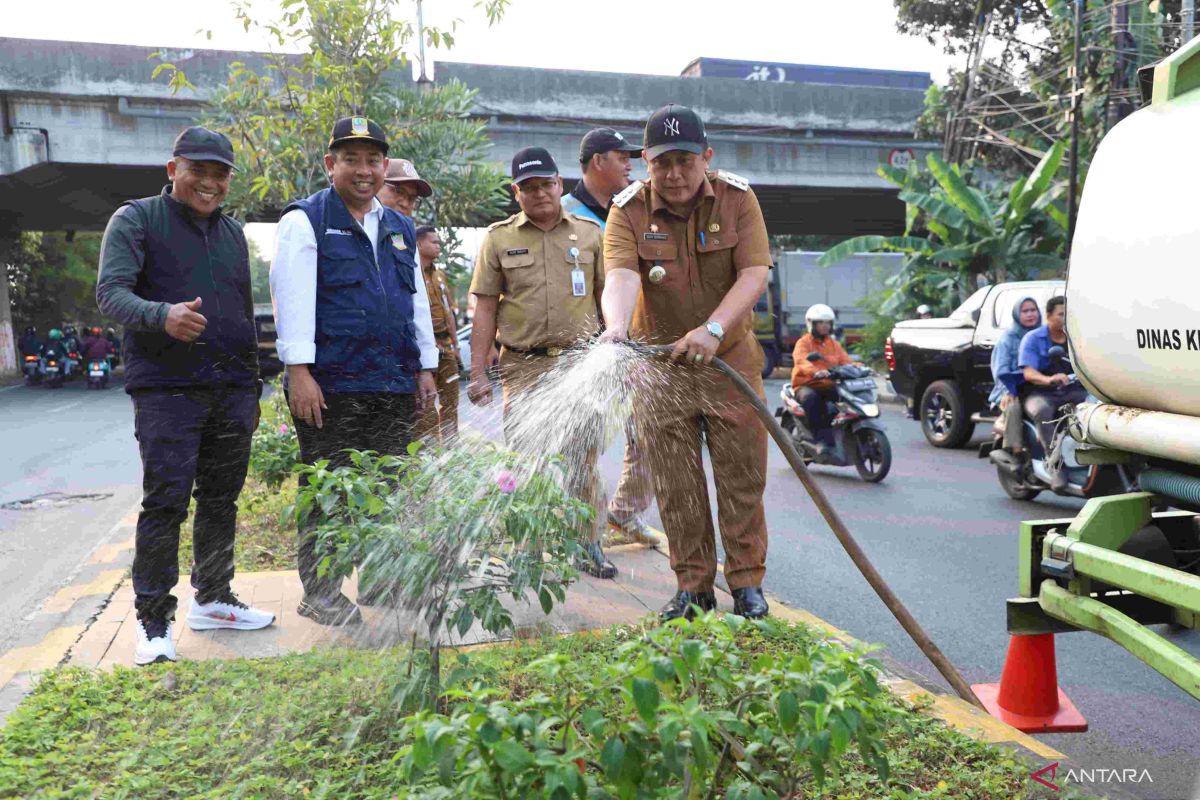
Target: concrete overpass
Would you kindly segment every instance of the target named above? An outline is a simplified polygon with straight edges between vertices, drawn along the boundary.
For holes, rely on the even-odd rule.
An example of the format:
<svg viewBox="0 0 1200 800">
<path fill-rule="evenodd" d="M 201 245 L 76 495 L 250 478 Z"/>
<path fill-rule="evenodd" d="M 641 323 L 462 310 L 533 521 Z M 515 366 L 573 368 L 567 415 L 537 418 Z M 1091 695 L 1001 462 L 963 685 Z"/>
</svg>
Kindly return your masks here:
<svg viewBox="0 0 1200 800">
<path fill-rule="evenodd" d="M 552 151 L 569 181 L 578 177 L 578 141 L 584 131 L 599 124 L 610 125 L 639 140 L 646 115 L 667 101 L 696 107 L 707 122 L 716 165 L 746 176 L 757 190 L 773 233 L 897 233 L 903 228 L 903 209 L 894 189 L 874 172 L 893 155 L 937 149 L 937 143 L 913 141 L 912 132 L 923 105 L 923 92 L 905 88 L 745 81 L 728 78 L 673 77 L 438 63 L 436 81 L 456 78 L 479 91 L 473 113 L 486 122 L 493 145 L 492 158 L 506 169 L 515 150 L 536 143 Z M 27 229 L 99 229 L 120 201 L 157 192 L 165 180 L 164 166 L 175 134 L 198 116 L 214 88 L 222 84 L 230 61 L 262 64 L 261 54 L 208 50 L 168 51 L 163 55 L 186 71 L 197 92 L 173 97 L 164 80 L 152 80 L 152 48 L 0 38 L 0 214 Z"/>
</svg>

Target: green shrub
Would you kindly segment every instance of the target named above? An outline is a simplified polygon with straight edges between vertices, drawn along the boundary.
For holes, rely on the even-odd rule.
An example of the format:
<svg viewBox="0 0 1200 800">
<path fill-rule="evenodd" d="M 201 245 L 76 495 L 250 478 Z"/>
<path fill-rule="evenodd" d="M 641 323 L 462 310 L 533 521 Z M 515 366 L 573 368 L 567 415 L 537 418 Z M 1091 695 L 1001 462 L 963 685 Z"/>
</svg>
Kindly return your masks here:
<svg viewBox="0 0 1200 800">
<path fill-rule="evenodd" d="M 271 488 L 278 488 L 294 471 L 300 459 L 298 440 L 292 424 L 285 397 L 279 381 L 274 381 L 272 394 L 261 404 L 262 416 L 252 439 L 250 463 L 250 473 Z"/>
<path fill-rule="evenodd" d="M 882 736 L 894 711 L 889 697 L 877 682 L 870 661 L 807 636 L 776 649 L 763 644 L 795 636 L 785 625 L 769 620 L 749 623 L 738 617 L 708 615 L 691 624 L 681 621 L 648 631 L 615 649 L 608 664 L 598 670 L 558 652 L 545 655 L 527 666 L 537 690 L 522 698 L 504 700 L 484 684 L 450 690 L 451 714 L 419 713 L 405 722 L 404 736 L 412 741 L 398 753 L 402 774 L 421 798 L 653 798 L 700 797 L 703 789 L 713 796 L 743 800 L 810 796 L 803 790 L 839 774 L 840 764 L 851 748 L 885 782 L 890 771 Z"/>
<path fill-rule="evenodd" d="M 322 573 L 342 578 L 358 567 L 360 598 L 365 591 L 389 598 L 392 604 L 417 610 L 428 629 L 432 669 L 431 702 L 438 697 L 438 647 L 443 624 L 462 636 L 477 622 L 489 633 L 501 635 L 513 629 L 512 615 L 499 599 L 504 594 L 519 602 L 533 594 L 546 614 L 564 600 L 566 587 L 576 574 L 571 565 L 595 511 L 569 494 L 563 458 L 527 458 L 483 439 L 461 441 L 447 450 L 410 445 L 408 457 L 382 456 L 372 452 L 348 450 L 351 465 L 330 469 L 327 459 L 299 468 L 300 485 L 291 514 L 299 524 L 315 524 Z"/>
</svg>

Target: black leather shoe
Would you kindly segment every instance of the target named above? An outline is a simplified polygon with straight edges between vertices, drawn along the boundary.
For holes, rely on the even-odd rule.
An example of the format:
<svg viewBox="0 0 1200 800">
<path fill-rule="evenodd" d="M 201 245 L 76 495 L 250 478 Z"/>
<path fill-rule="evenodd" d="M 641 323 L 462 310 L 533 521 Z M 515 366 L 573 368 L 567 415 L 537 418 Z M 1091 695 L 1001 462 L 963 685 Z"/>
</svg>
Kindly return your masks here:
<svg viewBox="0 0 1200 800">
<path fill-rule="evenodd" d="M 615 579 L 618 573 L 618 569 L 605 555 L 599 542 L 585 545 L 584 552 L 577 558 L 576 566 L 583 572 L 593 577 L 608 580 Z"/>
<path fill-rule="evenodd" d="M 339 593 L 332 597 L 319 597 L 306 594 L 298 608 L 298 613 L 320 624 L 329 626 L 352 625 L 359 625 L 362 621 L 361 613 L 356 605 L 343 594 Z"/>
<path fill-rule="evenodd" d="M 681 617 L 691 620 L 696 615 L 695 605 L 702 612 L 714 610 L 717 606 L 715 595 L 712 591 L 702 592 L 678 591 L 674 596 L 660 611 L 660 618 L 664 622 Z"/>
<path fill-rule="evenodd" d="M 734 613 L 745 618 L 754 619 L 766 617 L 769 611 L 769 606 L 760 587 L 747 587 L 731 591 L 734 601 Z"/>
</svg>

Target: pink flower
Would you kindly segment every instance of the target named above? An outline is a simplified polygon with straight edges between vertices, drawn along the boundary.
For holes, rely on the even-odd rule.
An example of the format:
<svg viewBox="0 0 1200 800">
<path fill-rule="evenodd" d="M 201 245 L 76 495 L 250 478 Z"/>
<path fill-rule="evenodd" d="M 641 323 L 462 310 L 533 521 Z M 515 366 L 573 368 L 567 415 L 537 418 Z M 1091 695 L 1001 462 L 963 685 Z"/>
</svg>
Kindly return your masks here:
<svg viewBox="0 0 1200 800">
<path fill-rule="evenodd" d="M 517 482 L 515 476 L 507 470 L 501 470 L 496 477 L 496 483 L 502 493 L 507 494 L 511 493 L 516 490 Z"/>
<path fill-rule="evenodd" d="M 287 434 L 289 431 L 289 427 L 285 424 L 281 424 L 279 428 L 279 434 Z"/>
</svg>

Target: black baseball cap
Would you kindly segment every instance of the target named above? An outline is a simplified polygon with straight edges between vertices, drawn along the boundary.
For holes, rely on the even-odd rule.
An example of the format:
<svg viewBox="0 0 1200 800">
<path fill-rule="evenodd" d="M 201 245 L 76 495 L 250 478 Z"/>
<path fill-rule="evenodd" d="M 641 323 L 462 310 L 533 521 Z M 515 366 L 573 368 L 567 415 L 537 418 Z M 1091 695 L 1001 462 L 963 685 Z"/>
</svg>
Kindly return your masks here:
<svg viewBox="0 0 1200 800">
<path fill-rule="evenodd" d="M 174 143 L 173 156 L 195 161 L 214 161 L 235 168 L 232 144 L 224 134 L 199 126 L 194 126 L 186 129 L 179 134 Z"/>
<path fill-rule="evenodd" d="M 558 168 L 553 158 L 548 151 L 540 147 L 528 147 L 520 150 L 513 157 L 511 167 L 512 182 L 518 184 L 527 179 L 538 177 L 546 178 L 558 175 Z"/>
<path fill-rule="evenodd" d="M 332 149 L 338 145 L 349 142 L 358 141 L 368 141 L 379 145 L 386 156 L 389 148 L 386 136 L 381 126 L 366 117 L 358 116 L 342 118 L 336 121 L 333 127 L 328 147 Z"/>
<path fill-rule="evenodd" d="M 669 104 L 654 112 L 647 121 L 644 137 L 645 158 L 652 159 L 672 150 L 680 150 L 696 154 L 703 154 L 708 146 L 706 132 L 703 122 L 695 111 L 687 107 L 674 104 Z"/>
<path fill-rule="evenodd" d="M 627 141 L 621 133 L 611 128 L 603 127 L 591 130 L 583 137 L 580 147 L 580 163 L 587 163 L 593 155 L 616 151 L 628 152 L 634 157 L 641 153 L 642 147 Z"/>
</svg>

